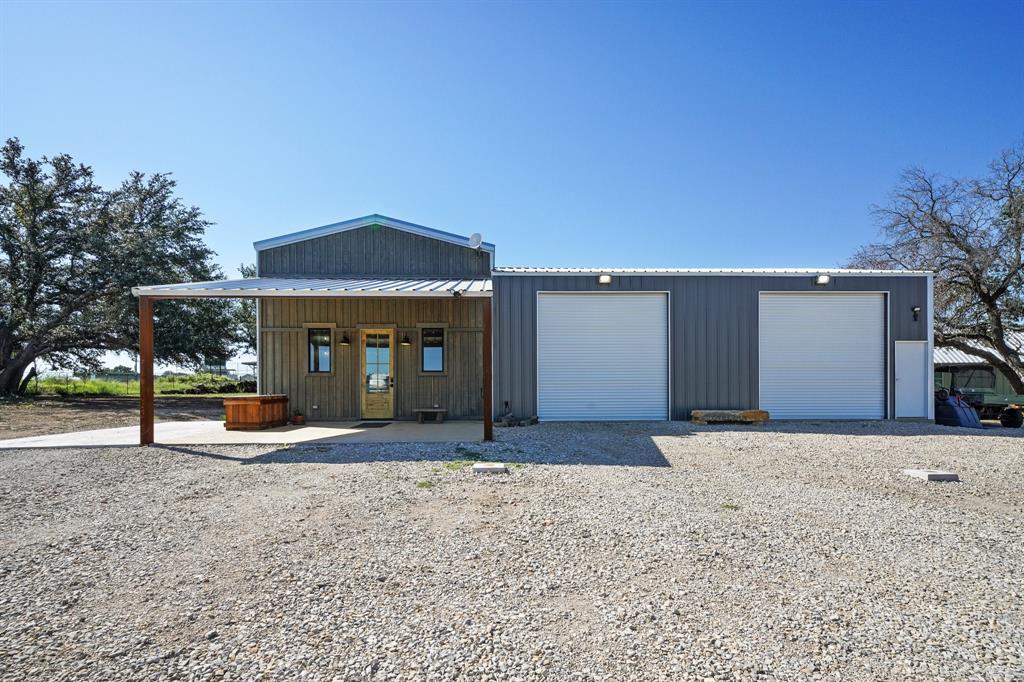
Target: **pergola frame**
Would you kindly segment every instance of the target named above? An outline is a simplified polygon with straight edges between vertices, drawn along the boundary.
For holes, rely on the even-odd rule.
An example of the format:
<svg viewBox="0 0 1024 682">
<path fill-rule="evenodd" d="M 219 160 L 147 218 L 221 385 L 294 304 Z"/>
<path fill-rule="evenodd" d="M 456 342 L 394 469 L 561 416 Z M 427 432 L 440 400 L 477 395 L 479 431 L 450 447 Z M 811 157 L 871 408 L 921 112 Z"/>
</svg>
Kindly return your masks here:
<svg viewBox="0 0 1024 682">
<path fill-rule="evenodd" d="M 154 325 L 153 306 L 155 301 L 169 299 L 222 298 L 240 299 L 245 298 L 261 299 L 266 298 L 314 298 L 314 296 L 281 296 L 237 295 L 225 294 L 212 296 L 208 294 L 198 295 L 153 295 L 139 294 L 139 363 L 140 385 L 140 447 L 154 444 Z M 484 441 L 493 441 L 492 337 L 492 298 L 486 295 L 483 318 L 482 360 L 483 368 L 483 407 Z M 427 296 L 414 296 L 421 299 Z"/>
</svg>

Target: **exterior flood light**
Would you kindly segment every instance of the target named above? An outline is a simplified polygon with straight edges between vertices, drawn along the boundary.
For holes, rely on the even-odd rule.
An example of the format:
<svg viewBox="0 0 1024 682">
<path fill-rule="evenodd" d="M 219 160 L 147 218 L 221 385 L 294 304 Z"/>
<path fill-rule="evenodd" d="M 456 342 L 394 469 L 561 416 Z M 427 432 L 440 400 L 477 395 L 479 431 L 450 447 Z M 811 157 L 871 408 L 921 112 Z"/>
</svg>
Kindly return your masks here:
<svg viewBox="0 0 1024 682">
<path fill-rule="evenodd" d="M 818 274 L 815 279 L 815 284 L 820 286 L 824 286 L 829 284 L 830 280 L 830 276 L 826 274 Z"/>
<path fill-rule="evenodd" d="M 344 346 L 348 346 L 350 345 L 350 341 L 348 336 L 347 333 L 343 333 L 342 337 L 339 343 L 339 345 Z"/>
<path fill-rule="evenodd" d="M 913 318 L 914 321 L 918 321 L 921 310 L 920 306 L 915 306 L 910 310 L 912 310 Z"/>
<path fill-rule="evenodd" d="M 411 342 L 408 334 L 406 333 L 403 337 L 400 343 L 401 346 L 411 346 Z"/>
<path fill-rule="evenodd" d="M 601 274 L 598 278 L 598 283 L 602 285 L 606 285 L 611 284 L 612 280 L 612 276 L 609 274 Z"/>
</svg>

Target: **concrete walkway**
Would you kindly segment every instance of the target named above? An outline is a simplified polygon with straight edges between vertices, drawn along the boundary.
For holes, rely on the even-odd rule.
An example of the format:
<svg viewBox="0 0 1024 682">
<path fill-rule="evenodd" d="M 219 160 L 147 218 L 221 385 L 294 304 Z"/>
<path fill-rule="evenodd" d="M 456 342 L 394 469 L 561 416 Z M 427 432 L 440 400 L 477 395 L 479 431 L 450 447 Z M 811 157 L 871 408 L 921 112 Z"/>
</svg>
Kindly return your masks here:
<svg viewBox="0 0 1024 682">
<path fill-rule="evenodd" d="M 483 437 L 483 426 L 481 421 L 454 421 L 442 423 L 390 422 L 387 426 L 375 428 L 357 428 L 358 422 L 316 422 L 302 426 L 288 426 L 256 431 L 227 431 L 221 421 L 170 421 L 155 423 L 155 439 L 158 444 L 175 445 L 265 444 L 328 443 L 412 442 L 462 442 L 481 441 Z M 0 440 L 0 448 L 136 446 L 139 439 L 139 427 L 132 426 Z"/>
</svg>

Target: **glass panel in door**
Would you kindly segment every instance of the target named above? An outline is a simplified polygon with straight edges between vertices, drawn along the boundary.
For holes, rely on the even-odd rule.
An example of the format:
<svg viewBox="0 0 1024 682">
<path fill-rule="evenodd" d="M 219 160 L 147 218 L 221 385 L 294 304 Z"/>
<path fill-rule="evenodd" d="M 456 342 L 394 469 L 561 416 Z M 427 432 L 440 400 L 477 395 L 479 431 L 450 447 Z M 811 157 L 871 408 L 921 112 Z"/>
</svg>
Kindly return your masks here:
<svg viewBox="0 0 1024 682">
<path fill-rule="evenodd" d="M 362 352 L 363 384 L 361 393 L 362 417 L 369 419 L 389 419 L 393 417 L 393 360 L 392 356 L 393 334 L 392 330 L 363 330 L 362 335 Z"/>
</svg>

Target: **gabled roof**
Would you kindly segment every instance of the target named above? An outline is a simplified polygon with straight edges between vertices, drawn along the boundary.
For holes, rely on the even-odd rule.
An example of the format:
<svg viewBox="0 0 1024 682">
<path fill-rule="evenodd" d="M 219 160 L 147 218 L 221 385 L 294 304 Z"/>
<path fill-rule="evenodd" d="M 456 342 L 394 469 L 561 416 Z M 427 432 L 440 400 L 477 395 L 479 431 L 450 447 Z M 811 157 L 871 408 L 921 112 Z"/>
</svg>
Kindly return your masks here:
<svg viewBox="0 0 1024 682">
<path fill-rule="evenodd" d="M 374 225 L 378 225 L 447 242 L 457 245 L 473 248 L 468 237 L 431 228 L 377 214 L 371 215 L 303 230 L 255 242 L 253 246 L 258 251 L 303 241 L 310 239 Z M 482 242 L 478 248 L 493 255 L 495 250 L 494 244 Z"/>
</svg>

